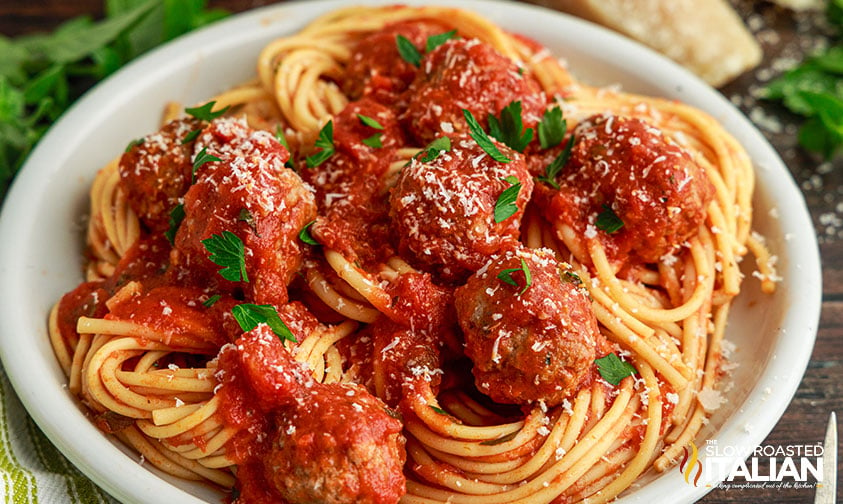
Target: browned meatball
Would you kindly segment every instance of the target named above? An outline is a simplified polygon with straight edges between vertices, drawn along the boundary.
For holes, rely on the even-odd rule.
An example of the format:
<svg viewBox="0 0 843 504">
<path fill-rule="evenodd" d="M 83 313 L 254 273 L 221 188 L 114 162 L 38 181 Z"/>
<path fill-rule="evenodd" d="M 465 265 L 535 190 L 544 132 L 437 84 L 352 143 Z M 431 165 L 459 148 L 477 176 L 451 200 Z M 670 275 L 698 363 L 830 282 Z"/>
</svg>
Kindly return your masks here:
<svg viewBox="0 0 843 504">
<path fill-rule="evenodd" d="M 342 85 L 344 91 L 353 99 L 368 96 L 382 103 L 390 104 L 396 102 L 416 76 L 417 68 L 399 54 L 396 38 L 399 34 L 410 41 L 419 52 L 424 53 L 428 37 L 449 31 L 444 25 L 431 21 L 411 20 L 388 25 L 360 40 L 355 46 L 346 69 L 345 78 Z"/>
<path fill-rule="evenodd" d="M 467 127 L 462 110 L 470 110 L 482 127 L 487 128 L 489 114 L 498 115 L 503 108 L 515 101 L 521 101 L 524 127 L 534 127 L 544 113 L 546 97 L 537 81 L 527 73 L 522 73 L 511 60 L 497 52 L 494 48 L 475 39 L 453 39 L 441 45 L 424 57 L 419 73 L 408 90 L 409 101 L 405 116 L 407 128 L 422 146 L 440 136 L 441 132 L 466 131 Z"/>
<path fill-rule="evenodd" d="M 401 422 L 389 414 L 384 403 L 359 386 L 332 384 L 317 386 L 293 408 L 283 410 L 278 418 L 278 429 L 265 462 L 267 478 L 289 503 L 298 503 L 396 503 L 405 492 L 404 462 L 406 457 Z"/>
<path fill-rule="evenodd" d="M 495 161 L 468 135 L 455 135 L 452 140 L 452 149 L 438 155 L 435 159 L 425 162 L 423 156 L 416 157 L 402 171 L 390 197 L 392 222 L 399 237 L 399 252 L 426 271 L 438 274 L 443 280 L 460 282 L 483 265 L 487 259 L 505 244 L 517 238 L 523 213 L 533 188 L 533 183 L 521 155 L 500 143 L 495 144 L 512 161 L 505 163 Z M 513 214 L 498 223 L 495 218 L 495 206 L 504 191 L 520 183 Z M 517 182 L 506 181 L 507 177 L 515 177 Z"/>
<path fill-rule="evenodd" d="M 190 187 L 191 181 L 193 142 L 183 143 L 185 136 L 191 131 L 201 127 L 201 122 L 195 119 L 178 119 L 167 124 L 158 132 L 148 135 L 134 143 L 122 156 L 119 164 L 120 186 L 125 191 L 129 204 L 144 225 L 152 232 L 168 230 L 170 211 L 179 204 L 179 200 Z"/>
<path fill-rule="evenodd" d="M 223 385 L 220 393 L 227 411 L 240 409 L 239 422 L 251 434 L 261 438 L 240 462 L 247 477 L 238 479 L 246 503 L 253 497 L 257 502 L 318 503 L 366 503 L 395 504 L 407 490 L 403 468 L 406 458 L 401 420 L 385 404 L 362 387 L 351 384 L 325 384 L 315 381 L 308 367 L 295 361 L 292 350 L 285 347 L 295 344 L 282 342 L 267 325 L 261 324 L 221 350 L 219 361 Z M 286 320 L 296 320 L 295 310 L 280 314 Z"/>
<path fill-rule="evenodd" d="M 177 232 L 171 260 L 180 281 L 190 284 L 207 285 L 209 281 L 224 293 L 236 294 L 242 288 L 248 298 L 258 303 L 282 304 L 287 301 L 286 288 L 301 264 L 301 246 L 297 234 L 317 214 L 313 195 L 305 187 L 297 174 L 283 165 L 288 157 L 287 151 L 267 132 L 251 130 L 240 121 L 233 119 L 217 119 L 206 128 L 197 141 L 197 154 L 203 150 L 221 159 L 204 164 L 196 171 L 196 181 L 184 197 L 185 217 Z M 217 273 L 222 267 L 209 259 L 210 253 L 204 241 L 215 235 L 223 236 L 227 232 L 234 233 L 244 245 L 245 269 L 248 281 L 230 281 Z"/>
<path fill-rule="evenodd" d="M 579 287 L 575 277 L 565 271 L 548 249 L 530 249 L 519 246 L 496 256 L 456 291 L 455 304 L 465 341 L 465 353 L 474 363 L 473 372 L 477 388 L 497 402 L 517 404 L 541 401 L 550 406 L 560 403 L 590 379 L 601 336 L 587 295 Z"/>
<path fill-rule="evenodd" d="M 560 191 L 552 197 L 546 216 L 552 220 L 558 220 L 587 237 L 597 236 L 606 248 L 608 257 L 621 262 L 633 259 L 652 263 L 673 251 L 696 232 L 705 219 L 707 208 L 714 194 L 714 188 L 703 170 L 684 149 L 668 141 L 658 129 L 639 119 L 600 115 L 585 120 L 575 130 L 577 140 L 559 183 Z M 610 208 L 624 224 L 618 231 L 610 233 L 598 227 L 597 217 Z"/>
</svg>

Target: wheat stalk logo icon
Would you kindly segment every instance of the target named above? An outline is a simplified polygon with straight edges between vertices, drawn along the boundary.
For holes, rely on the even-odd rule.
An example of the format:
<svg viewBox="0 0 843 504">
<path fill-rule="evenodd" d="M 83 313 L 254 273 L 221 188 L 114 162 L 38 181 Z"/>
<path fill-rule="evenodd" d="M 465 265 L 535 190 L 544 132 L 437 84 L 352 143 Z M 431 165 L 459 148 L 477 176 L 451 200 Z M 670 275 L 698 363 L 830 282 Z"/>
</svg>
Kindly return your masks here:
<svg viewBox="0 0 843 504">
<path fill-rule="evenodd" d="M 690 450 L 686 446 L 683 449 L 684 454 L 679 466 L 680 471 L 684 476 L 685 482 L 697 486 L 702 473 L 702 465 L 698 456 L 698 449 L 693 441 L 689 442 Z M 694 472 L 696 468 L 696 473 L 693 479 L 693 484 L 691 481 L 691 476 Z"/>
</svg>

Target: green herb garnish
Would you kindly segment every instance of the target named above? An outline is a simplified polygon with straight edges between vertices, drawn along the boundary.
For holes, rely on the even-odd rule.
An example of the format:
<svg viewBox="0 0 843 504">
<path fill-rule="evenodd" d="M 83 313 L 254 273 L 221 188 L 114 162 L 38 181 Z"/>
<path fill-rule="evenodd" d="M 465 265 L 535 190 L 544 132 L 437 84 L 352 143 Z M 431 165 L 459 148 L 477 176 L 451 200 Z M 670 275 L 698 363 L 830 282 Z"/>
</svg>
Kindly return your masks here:
<svg viewBox="0 0 843 504">
<path fill-rule="evenodd" d="M 604 357 L 595 360 L 600 374 L 603 379 L 616 387 L 624 378 L 638 373 L 634 366 L 630 363 L 622 360 L 614 353 L 610 353 Z"/>
<path fill-rule="evenodd" d="M 624 226 L 624 222 L 620 218 L 609 205 L 603 204 L 603 211 L 598 215 L 595 223 L 598 229 L 600 229 L 610 234 L 616 232 Z"/>
<path fill-rule="evenodd" d="M 427 163 L 433 161 L 443 152 L 447 152 L 451 150 L 451 142 L 449 137 L 439 137 L 431 142 L 421 153 L 420 162 Z"/>
<path fill-rule="evenodd" d="M 217 294 L 210 297 L 201 303 L 206 307 L 209 308 L 213 306 L 213 305 L 221 299 L 221 295 Z"/>
<path fill-rule="evenodd" d="M 382 126 L 376 119 L 361 114 L 357 114 L 357 116 L 361 122 L 363 124 L 378 130 L 384 130 L 384 126 Z"/>
<path fill-rule="evenodd" d="M 449 40 L 457 37 L 457 30 L 455 29 L 450 31 L 439 34 L 429 36 L 426 41 L 426 52 L 430 52 L 432 51 Z"/>
<path fill-rule="evenodd" d="M 189 108 L 185 108 L 186 113 L 191 116 L 202 121 L 210 122 L 226 113 L 230 109 L 230 105 L 214 112 L 212 110 L 216 103 L 216 101 L 210 101 L 200 106 Z"/>
<path fill-rule="evenodd" d="M 513 278 L 513 274 L 520 271 L 524 276 L 524 284 L 522 290 L 516 295 L 521 296 L 532 284 L 532 277 L 530 269 L 523 258 L 520 258 L 521 267 L 517 268 L 511 268 L 502 270 L 497 276 L 498 279 L 512 286 L 519 287 L 519 283 Z"/>
<path fill-rule="evenodd" d="M 470 111 L 466 109 L 461 109 L 469 128 L 469 134 L 482 149 L 493 159 L 499 162 L 505 163 L 509 163 L 511 160 L 502 153 L 488 136 Z"/>
<path fill-rule="evenodd" d="M 521 188 L 521 184 L 518 178 L 512 175 L 502 179 L 510 184 L 499 196 L 494 208 L 494 218 L 496 223 L 502 222 L 515 214 L 518 210 L 516 202 Z"/>
<path fill-rule="evenodd" d="M 234 282 L 240 281 L 249 282 L 245 265 L 245 248 L 242 240 L 235 234 L 226 230 L 220 235 L 214 234 L 209 238 L 201 241 L 209 253 L 209 259 L 222 268 L 219 272 L 221 276 L 227 280 Z"/>
<path fill-rule="evenodd" d="M 260 305 L 248 303 L 244 303 L 232 307 L 232 313 L 243 331 L 246 332 L 253 329 L 262 323 L 266 323 L 279 339 L 283 342 L 290 341 L 297 342 L 296 338 L 280 317 L 276 309 L 271 305 Z"/>
<path fill-rule="evenodd" d="M 524 129 L 522 118 L 522 105 L 521 101 L 513 101 L 501 110 L 499 118 L 490 113 L 488 117 L 490 134 L 504 144 L 517 151 L 522 152 L 532 140 L 534 136 L 534 132 L 532 128 Z"/>
<path fill-rule="evenodd" d="M 124 151 L 126 153 L 130 152 L 134 147 L 139 146 L 143 144 L 145 140 L 144 138 L 140 138 L 138 139 L 132 140 L 127 146 Z"/>
<path fill-rule="evenodd" d="M 204 147 L 194 158 L 192 170 L 193 183 L 196 179 L 196 173 L 198 169 L 207 163 L 212 162 L 218 162 L 222 160 L 220 158 L 213 155 L 207 153 L 207 147 Z"/>
<path fill-rule="evenodd" d="M 546 183 L 559 190 L 559 186 L 556 180 L 557 176 L 568 161 L 570 157 L 575 140 L 575 136 L 572 134 L 564 149 L 554 159 L 545 169 L 545 174 L 536 178 L 538 180 Z"/>
<path fill-rule="evenodd" d="M 514 432 L 507 434 L 495 439 L 487 440 L 481 442 L 480 445 L 492 446 L 504 443 L 513 440 L 518 435 L 519 431 L 514 431 Z"/>
<path fill-rule="evenodd" d="M 183 204 L 178 204 L 170 211 L 169 218 L 169 229 L 164 233 L 171 245 L 174 245 L 175 236 L 180 225 L 186 216 Z"/>
<path fill-rule="evenodd" d="M 280 125 L 277 125 L 274 136 L 279 143 L 287 150 L 291 157 L 285 162 L 285 166 L 291 169 L 295 169 L 294 161 L 293 161 L 291 149 Z"/>
<path fill-rule="evenodd" d="M 542 119 L 539 123 L 538 128 L 538 138 L 542 149 L 548 149 L 560 144 L 564 138 L 567 130 L 567 122 L 563 117 L 561 107 L 555 107 L 550 109 L 545 110 Z"/>
<path fill-rule="evenodd" d="M 314 154 L 306 158 L 306 163 L 309 168 L 313 168 L 321 164 L 333 155 L 335 150 L 333 142 L 333 123 L 332 120 L 327 122 L 320 131 L 317 139 L 315 143 L 315 147 L 322 149 Z"/>
<path fill-rule="evenodd" d="M 419 68 L 422 57 L 422 55 L 412 42 L 402 35 L 398 34 L 396 37 L 396 43 L 399 54 L 405 61 Z"/>
<path fill-rule="evenodd" d="M 314 239 L 311 234 L 309 229 L 315 222 L 315 220 L 312 220 L 303 227 L 299 233 L 299 240 L 307 244 L 312 245 L 319 245 L 319 242 Z"/>
</svg>

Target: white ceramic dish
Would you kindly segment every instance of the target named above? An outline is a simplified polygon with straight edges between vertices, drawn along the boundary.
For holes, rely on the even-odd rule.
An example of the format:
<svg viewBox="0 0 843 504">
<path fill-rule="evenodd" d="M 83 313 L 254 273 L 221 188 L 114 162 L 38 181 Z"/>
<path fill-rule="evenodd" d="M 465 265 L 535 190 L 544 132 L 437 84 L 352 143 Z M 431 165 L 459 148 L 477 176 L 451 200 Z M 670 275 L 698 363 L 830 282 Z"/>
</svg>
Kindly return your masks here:
<svg viewBox="0 0 843 504">
<path fill-rule="evenodd" d="M 43 431 L 74 464 L 117 499 L 126 503 L 219 502 L 222 496 L 207 487 L 170 478 L 141 463 L 139 457 L 102 435 L 84 416 L 81 409 L 64 387 L 65 379 L 55 360 L 47 337 L 46 316 L 52 304 L 81 280 L 82 224 L 87 204 L 87 192 L 95 172 L 132 140 L 156 129 L 164 103 L 171 100 L 194 104 L 254 75 L 255 58 L 269 39 L 296 31 L 315 16 L 348 4 L 338 0 L 322 0 L 276 5 L 240 15 L 162 47 L 116 74 L 83 98 L 53 128 L 35 150 L 7 197 L 0 221 L 0 279 L 0 357 L 20 399 Z M 756 280 L 749 278 L 731 313 L 727 338 L 738 346 L 734 358 L 741 365 L 733 374 L 734 387 L 725 395 L 729 402 L 719 409 L 696 441 L 716 439 L 720 445 L 753 446 L 760 444 L 789 404 L 808 363 L 818 323 L 821 293 L 819 257 L 812 226 L 803 199 L 787 170 L 760 133 L 718 93 L 670 61 L 622 37 L 570 17 L 523 4 L 480 0 L 436 0 L 423 3 L 450 4 L 477 11 L 508 29 L 534 38 L 568 61 L 575 74 L 593 84 L 622 84 L 625 90 L 677 99 L 699 107 L 716 117 L 745 145 L 758 169 L 755 228 L 768 238 L 770 247 L 778 256 L 783 282 L 775 295 L 766 297 L 758 293 Z M 693 502 L 709 489 L 687 485 L 677 470 L 670 470 L 627 493 L 622 502 L 659 502 L 668 494 L 673 502 Z M 778 218 L 769 211 L 777 206 Z"/>
</svg>

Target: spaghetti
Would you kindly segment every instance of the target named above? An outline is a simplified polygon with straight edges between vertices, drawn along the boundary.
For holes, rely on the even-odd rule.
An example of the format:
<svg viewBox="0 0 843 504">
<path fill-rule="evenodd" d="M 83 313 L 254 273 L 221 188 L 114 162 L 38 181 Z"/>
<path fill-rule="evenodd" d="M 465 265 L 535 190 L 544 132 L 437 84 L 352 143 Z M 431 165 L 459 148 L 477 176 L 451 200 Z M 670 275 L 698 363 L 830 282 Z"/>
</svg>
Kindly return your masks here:
<svg viewBox="0 0 843 504">
<path fill-rule="evenodd" d="M 720 349 L 730 305 L 742 286 L 738 262 L 750 251 L 757 257 L 766 293 L 775 289 L 766 248 L 751 232 L 753 169 L 742 147 L 709 116 L 681 103 L 585 86 L 536 42 L 508 33 L 474 13 L 447 7 L 393 7 L 340 9 L 315 20 L 298 33 L 269 43 L 257 58 L 258 78 L 193 109 L 168 108 L 162 130 L 144 138 L 99 172 L 91 189 L 87 281 L 57 302 L 49 317 L 50 339 L 73 392 L 88 408 L 96 425 L 136 449 L 151 464 L 178 477 L 236 489 L 236 502 L 560 502 L 613 500 L 649 468 L 663 472 L 696 435 L 711 412 L 722 357 Z"/>
</svg>

